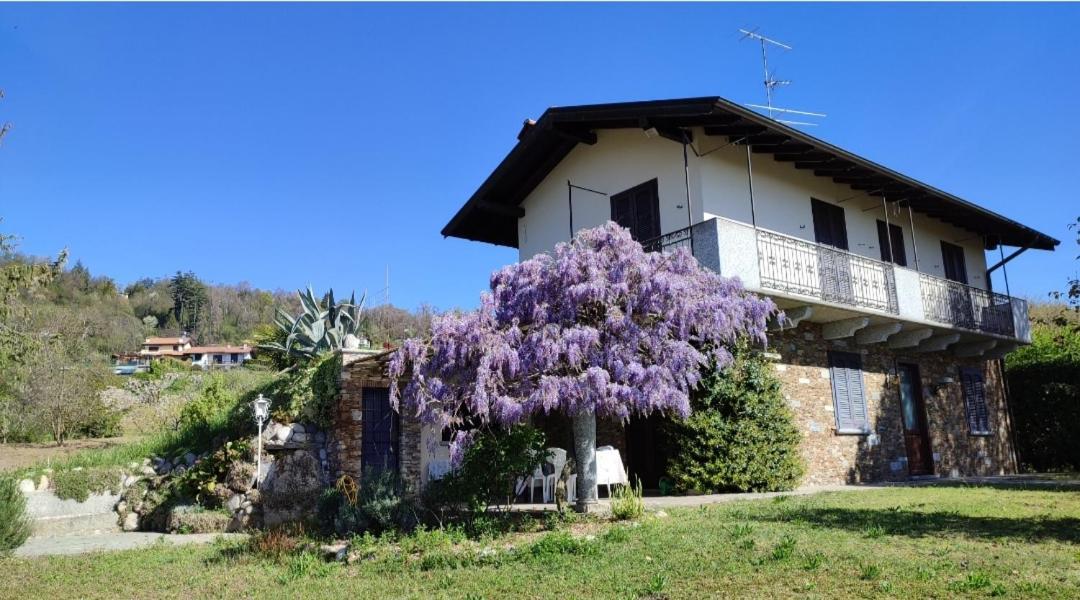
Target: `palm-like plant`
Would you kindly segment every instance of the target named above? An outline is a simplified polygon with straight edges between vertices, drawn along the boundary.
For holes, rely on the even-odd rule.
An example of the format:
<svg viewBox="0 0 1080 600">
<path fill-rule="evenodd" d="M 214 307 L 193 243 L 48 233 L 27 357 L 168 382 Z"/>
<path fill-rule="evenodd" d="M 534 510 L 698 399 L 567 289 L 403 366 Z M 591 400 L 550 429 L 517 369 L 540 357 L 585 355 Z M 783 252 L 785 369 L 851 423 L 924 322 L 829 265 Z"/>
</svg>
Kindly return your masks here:
<svg viewBox="0 0 1080 600">
<path fill-rule="evenodd" d="M 259 345 L 262 348 L 283 353 L 302 360 L 309 360 L 325 352 L 333 351 L 341 348 L 345 339 L 349 335 L 359 336 L 362 332 L 364 324 L 363 312 L 366 296 L 362 296 L 358 303 L 353 293 L 348 302 L 336 303 L 332 288 L 328 293 L 325 305 L 317 299 L 310 285 L 307 290 L 297 290 L 303 311 L 295 318 L 279 308 L 275 316 L 275 323 L 285 336 L 283 342 L 270 342 Z"/>
</svg>

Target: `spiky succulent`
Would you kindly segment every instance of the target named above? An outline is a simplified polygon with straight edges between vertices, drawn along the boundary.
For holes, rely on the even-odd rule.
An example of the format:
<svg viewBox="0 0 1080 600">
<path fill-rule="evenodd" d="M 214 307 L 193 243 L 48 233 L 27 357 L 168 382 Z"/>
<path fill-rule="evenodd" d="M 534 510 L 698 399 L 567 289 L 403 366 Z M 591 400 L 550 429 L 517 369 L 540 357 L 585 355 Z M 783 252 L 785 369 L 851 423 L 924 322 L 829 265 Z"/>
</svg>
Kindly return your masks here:
<svg viewBox="0 0 1080 600">
<path fill-rule="evenodd" d="M 361 336 L 363 329 L 363 314 L 365 295 L 357 302 L 353 293 L 348 302 L 335 303 L 333 289 L 328 292 L 325 304 L 317 298 L 309 285 L 307 290 L 297 290 L 303 310 L 295 318 L 279 308 L 275 316 L 275 323 L 285 336 L 283 342 L 271 342 L 260 345 L 264 349 L 281 352 L 303 359 L 310 359 L 323 353 L 340 349 L 347 335 Z"/>
</svg>

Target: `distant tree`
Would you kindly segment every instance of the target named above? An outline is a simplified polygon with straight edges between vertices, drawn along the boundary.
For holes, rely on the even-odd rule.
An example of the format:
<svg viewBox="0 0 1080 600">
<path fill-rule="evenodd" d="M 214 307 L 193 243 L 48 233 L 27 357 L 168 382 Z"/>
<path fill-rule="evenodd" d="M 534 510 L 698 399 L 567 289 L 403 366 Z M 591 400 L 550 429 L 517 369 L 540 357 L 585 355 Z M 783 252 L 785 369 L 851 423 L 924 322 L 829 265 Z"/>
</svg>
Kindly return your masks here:
<svg viewBox="0 0 1080 600">
<path fill-rule="evenodd" d="M 1053 324 L 1064 327 L 1070 327 L 1075 331 L 1080 331 L 1080 323 L 1076 318 L 1080 313 L 1080 276 L 1075 273 L 1066 280 L 1066 289 L 1062 291 L 1055 291 L 1050 294 L 1051 298 L 1065 305 L 1062 311 L 1052 319 Z M 1070 224 L 1069 229 L 1076 232 L 1076 243 L 1080 246 L 1080 217 L 1077 217 L 1076 222 Z M 1080 254 L 1075 258 L 1080 261 Z M 1073 314 L 1070 319 L 1069 311 Z"/>
<path fill-rule="evenodd" d="M 201 319 L 206 319 L 205 313 L 208 302 L 208 295 L 206 287 L 192 271 L 185 272 L 177 271 L 170 281 L 170 290 L 173 301 L 173 311 L 179 328 L 183 331 L 193 332 L 197 329 Z"/>
</svg>

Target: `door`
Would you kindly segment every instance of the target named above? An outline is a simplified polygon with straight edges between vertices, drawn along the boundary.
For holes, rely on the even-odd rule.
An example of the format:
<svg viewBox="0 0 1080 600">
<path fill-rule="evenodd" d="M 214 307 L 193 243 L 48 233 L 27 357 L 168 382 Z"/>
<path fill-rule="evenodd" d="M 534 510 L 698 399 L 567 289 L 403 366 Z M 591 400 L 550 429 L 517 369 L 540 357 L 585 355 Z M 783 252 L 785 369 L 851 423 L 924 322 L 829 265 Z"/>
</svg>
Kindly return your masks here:
<svg viewBox="0 0 1080 600">
<path fill-rule="evenodd" d="M 903 232 L 899 226 L 892 224 L 887 224 L 881 220 L 877 220 L 880 253 L 882 262 L 891 262 L 900 266 L 907 266 Z"/>
<path fill-rule="evenodd" d="M 842 207 L 811 198 L 816 243 L 831 247 L 829 248 L 818 247 L 819 276 L 823 299 L 850 305 L 854 300 L 852 284 L 850 259 L 846 252 L 839 252 L 831 248 L 848 251 L 848 243 L 844 211 Z"/>
<path fill-rule="evenodd" d="M 948 299 L 949 311 L 952 323 L 959 326 L 969 328 L 975 328 L 974 308 L 970 291 L 966 286 L 968 282 L 964 252 L 962 247 L 944 241 L 940 241 L 943 261 L 943 267 L 946 279 L 962 284 L 964 286 L 948 286 Z"/>
<path fill-rule="evenodd" d="M 380 388 L 364 387 L 362 397 L 362 419 L 361 464 L 362 472 L 380 473 L 387 469 L 397 473 L 398 467 L 399 427 L 398 415 L 391 407 L 388 388 Z"/>
<path fill-rule="evenodd" d="M 664 430 L 665 417 L 656 412 L 647 417 L 631 417 L 625 426 L 625 444 L 626 448 L 625 465 L 632 483 L 640 481 L 644 490 L 658 490 L 660 479 L 666 474 L 668 452 Z"/>
<path fill-rule="evenodd" d="M 611 211 L 611 220 L 628 229 L 635 240 L 643 242 L 655 239 L 661 235 L 659 211 L 658 180 L 654 179 L 617 194 L 610 197 Z"/>
<path fill-rule="evenodd" d="M 913 476 L 933 474 L 933 464 L 918 366 L 911 364 L 899 364 L 898 369 L 903 426 L 909 473 Z"/>
</svg>

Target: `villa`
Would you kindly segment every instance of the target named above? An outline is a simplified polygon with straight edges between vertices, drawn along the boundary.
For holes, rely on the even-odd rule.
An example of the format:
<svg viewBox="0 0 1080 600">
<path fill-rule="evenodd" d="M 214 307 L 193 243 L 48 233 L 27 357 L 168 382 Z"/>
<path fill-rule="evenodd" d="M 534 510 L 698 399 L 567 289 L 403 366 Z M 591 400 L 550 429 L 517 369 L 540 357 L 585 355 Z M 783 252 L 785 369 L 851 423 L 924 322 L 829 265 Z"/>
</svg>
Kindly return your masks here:
<svg viewBox="0 0 1080 600">
<path fill-rule="evenodd" d="M 808 469 L 804 483 L 819 484 L 1016 473 L 1017 469 L 1001 357 L 1032 338 L 1026 302 L 992 287 L 991 274 L 1028 249 L 1053 250 L 1059 241 L 1019 223 L 720 98 L 710 97 L 553 108 L 521 127 L 516 145 L 441 231 L 449 236 L 517 248 L 521 259 L 551 250 L 579 230 L 616 220 L 651 252 L 687 247 L 703 266 L 741 280 L 748 290 L 772 298 L 787 316 L 771 328 L 768 351 L 803 436 L 801 451 Z M 439 435 L 387 411 L 386 381 L 379 377 L 378 357 L 365 356 L 346 361 L 339 418 L 348 424 L 338 436 L 339 464 L 395 466 L 410 480 L 425 481 L 442 461 Z M 664 474 L 666 456 L 656 440 L 659 418 L 598 424 L 597 442 L 619 448 L 631 474 L 653 489 Z"/>
</svg>

